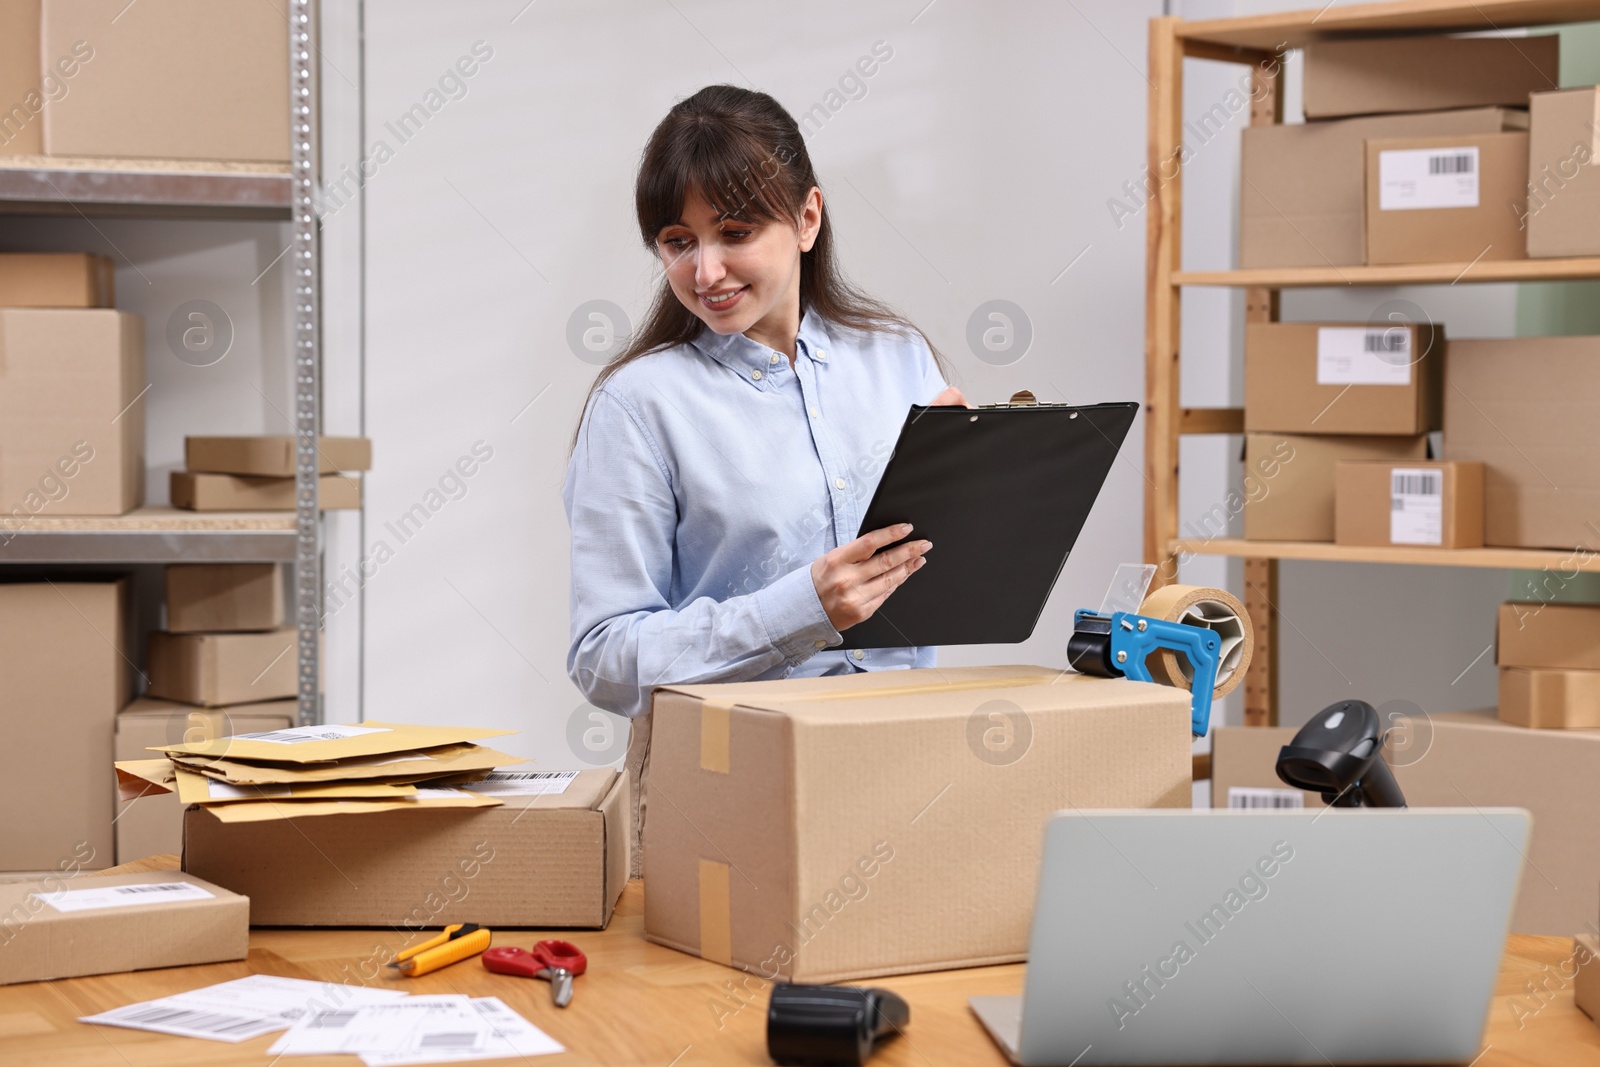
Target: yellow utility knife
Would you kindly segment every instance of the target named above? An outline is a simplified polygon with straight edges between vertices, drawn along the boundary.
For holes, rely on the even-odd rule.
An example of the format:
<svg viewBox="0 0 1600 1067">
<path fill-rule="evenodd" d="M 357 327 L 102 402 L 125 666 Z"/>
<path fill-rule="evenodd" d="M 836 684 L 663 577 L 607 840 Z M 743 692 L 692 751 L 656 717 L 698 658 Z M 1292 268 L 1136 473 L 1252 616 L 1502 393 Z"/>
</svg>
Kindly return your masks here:
<svg viewBox="0 0 1600 1067">
<path fill-rule="evenodd" d="M 387 964 L 409 977 L 417 977 L 481 953 L 491 945 L 491 931 L 475 923 L 447 925 L 439 935 L 400 953 L 395 961 Z"/>
</svg>

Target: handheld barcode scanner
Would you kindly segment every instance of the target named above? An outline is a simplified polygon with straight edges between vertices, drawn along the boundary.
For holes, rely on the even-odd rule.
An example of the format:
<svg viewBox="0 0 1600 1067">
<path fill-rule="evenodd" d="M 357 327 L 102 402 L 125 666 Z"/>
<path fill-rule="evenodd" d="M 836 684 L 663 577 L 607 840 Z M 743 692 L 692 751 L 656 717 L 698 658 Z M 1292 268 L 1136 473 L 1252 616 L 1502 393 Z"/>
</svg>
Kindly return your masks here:
<svg viewBox="0 0 1600 1067">
<path fill-rule="evenodd" d="M 862 1067 L 878 1044 L 900 1032 L 909 1022 L 909 1007 L 903 999 L 888 990 L 842 986 L 774 985 L 769 1004 L 767 1031 L 768 1053 L 777 1064 L 801 1067 Z"/>
<path fill-rule="evenodd" d="M 1325 708 L 1299 731 L 1290 744 L 1281 749 L 1275 769 L 1280 779 L 1293 787 L 1319 792 L 1330 806 L 1353 807 L 1407 807 L 1405 799 L 1381 753 L 1388 736 L 1375 709 L 1364 701 L 1344 701 Z"/>
</svg>

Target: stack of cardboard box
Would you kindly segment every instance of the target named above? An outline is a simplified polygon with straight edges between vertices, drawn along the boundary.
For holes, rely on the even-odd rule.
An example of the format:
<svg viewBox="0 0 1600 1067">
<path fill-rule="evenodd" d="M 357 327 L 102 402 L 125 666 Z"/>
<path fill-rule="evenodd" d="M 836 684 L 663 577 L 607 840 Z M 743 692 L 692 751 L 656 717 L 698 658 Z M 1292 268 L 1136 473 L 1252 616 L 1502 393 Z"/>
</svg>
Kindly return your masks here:
<svg viewBox="0 0 1600 1067">
<path fill-rule="evenodd" d="M 1600 728 L 1600 605 L 1532 602 L 1509 602 L 1502 604 L 1498 615 L 1497 658 L 1500 674 L 1498 715 L 1501 720 L 1530 728 Z"/>
<path fill-rule="evenodd" d="M 295 438 L 285 435 L 226 437 L 187 437 L 185 451 L 186 469 L 171 473 L 170 494 L 173 506 L 199 511 L 288 510 L 295 509 Z M 326 437 L 318 438 L 318 503 L 322 510 L 360 509 L 361 483 L 349 473 L 369 470 L 371 465 L 371 442 L 364 438 Z"/>
</svg>

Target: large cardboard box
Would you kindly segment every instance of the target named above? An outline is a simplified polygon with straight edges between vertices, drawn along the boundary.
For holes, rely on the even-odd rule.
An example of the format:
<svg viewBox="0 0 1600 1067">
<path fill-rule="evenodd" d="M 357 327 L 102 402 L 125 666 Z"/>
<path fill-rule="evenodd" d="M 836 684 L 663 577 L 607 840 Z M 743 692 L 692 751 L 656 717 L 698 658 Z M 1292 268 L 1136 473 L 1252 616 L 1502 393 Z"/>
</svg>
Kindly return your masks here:
<svg viewBox="0 0 1600 1067">
<path fill-rule="evenodd" d="M 284 162 L 289 161 L 289 24 L 283 10 L 273 3 L 256 0 L 218 5 L 210 0 L 160 0 L 129 5 L 123 0 L 43 0 L 41 30 L 44 56 L 70 55 L 75 41 L 94 44 L 94 61 L 84 64 L 67 94 L 45 101 L 43 150 L 51 155 Z"/>
<path fill-rule="evenodd" d="M 265 477 L 293 477 L 296 472 L 296 439 L 289 435 L 258 435 L 254 436 L 190 436 L 185 438 L 185 465 L 188 471 Z M 370 470 L 372 463 L 371 439 L 350 437 L 318 437 L 317 448 L 320 474 L 344 473 Z"/>
<path fill-rule="evenodd" d="M 1240 267 L 1245 268 L 1346 266 L 1364 263 L 1362 233 L 1365 210 L 1365 140 L 1376 138 L 1482 134 L 1527 127 L 1527 113 L 1494 107 L 1453 111 L 1370 117 L 1321 122 L 1248 126 L 1241 131 Z"/>
<path fill-rule="evenodd" d="M 114 306 L 114 264 L 108 257 L 84 253 L 0 253 L 0 307 L 110 308 Z"/>
<path fill-rule="evenodd" d="M 503 807 L 327 816 L 225 825 L 197 806 L 185 811 L 183 869 L 251 897 L 251 922 L 256 925 L 315 926 L 384 926 L 416 930 L 469 921 L 497 927 L 605 927 L 628 878 L 631 842 L 629 779 L 611 768 L 580 771 L 564 793 L 506 798 Z"/>
<path fill-rule="evenodd" d="M 212 709 L 153 698 L 140 698 L 129 705 L 116 716 L 115 755 L 116 761 L 152 759 L 158 755 L 149 749 L 177 743 L 211 740 L 243 733 L 263 732 L 294 725 L 298 709 L 294 699 Z M 116 862 L 120 864 L 158 854 L 179 854 L 182 850 L 183 806 L 175 792 L 152 791 L 148 794 L 124 805 L 116 817 Z"/>
<path fill-rule="evenodd" d="M 1529 95 L 1559 87 L 1559 35 L 1549 34 L 1517 38 L 1421 36 L 1314 41 L 1305 47 L 1302 81 L 1302 108 L 1307 119 L 1318 120 L 1359 115 L 1431 111 L 1493 105 L 1526 107 Z"/>
<path fill-rule="evenodd" d="M 1444 354 L 1444 330 L 1433 324 L 1248 323 L 1245 330 L 1245 431 L 1251 433 L 1359 434 L 1417 435 L 1440 429 Z"/>
<path fill-rule="evenodd" d="M 149 696 L 208 706 L 254 703 L 291 697 L 297 693 L 297 630 L 291 626 L 263 632 L 208 633 L 181 633 L 155 632 L 150 635 L 148 654 Z"/>
<path fill-rule="evenodd" d="M 249 900 L 179 871 L 100 875 L 72 878 L 53 876 L 38 881 L 0 884 L 0 985 L 244 959 L 248 955 Z"/>
<path fill-rule="evenodd" d="M 1528 135 L 1524 132 L 1368 140 L 1366 147 L 1365 260 L 1367 264 L 1458 263 L 1526 258 L 1526 232 L 1522 224 L 1528 200 Z"/>
<path fill-rule="evenodd" d="M 1600 441 L 1593 428 L 1600 423 L 1600 337 L 1552 337 L 1496 340 L 1451 341 L 1447 344 L 1444 419 L 1444 459 L 1482 462 L 1485 466 L 1485 544 L 1493 546 L 1567 548 L 1595 544 L 1600 535 Z"/>
<path fill-rule="evenodd" d="M 1498 666 L 1565 670 L 1600 670 L 1600 605 L 1512 601 L 1500 604 L 1497 620 L 1497 661 Z"/>
<path fill-rule="evenodd" d="M 1526 229 L 1528 255 L 1533 258 L 1600 255 L 1600 85 L 1577 89 L 1534 94 L 1530 103 L 1529 180 Z"/>
<path fill-rule="evenodd" d="M 112 310 L 0 309 L 0 510 L 0 536 L 25 528 L 37 515 L 60 516 L 120 515 L 138 506 L 143 500 L 145 420 L 141 395 L 146 388 L 142 317 Z"/>
<path fill-rule="evenodd" d="M 1425 459 L 1427 450 L 1427 436 L 1327 436 L 1246 434 L 1246 471 L 1264 470 L 1263 464 L 1275 462 L 1279 471 L 1265 483 L 1266 491 L 1244 503 L 1244 536 L 1250 540 L 1318 541 L 1332 542 L 1335 537 L 1336 470 L 1342 460 L 1392 461 Z"/>
<path fill-rule="evenodd" d="M 271 563 L 246 564 L 180 564 L 168 566 L 165 571 L 166 630 L 174 633 L 272 630 L 284 625 L 283 573 L 279 565 Z"/>
<path fill-rule="evenodd" d="M 277 510 L 290 511 L 295 509 L 296 487 L 293 477 L 249 477 L 174 470 L 170 476 L 170 498 L 173 506 L 198 511 Z M 320 475 L 318 481 L 318 503 L 321 510 L 358 510 L 361 506 L 361 483 L 356 479 L 340 475 Z"/>
<path fill-rule="evenodd" d="M 1502 667 L 1499 671 L 1499 692 L 1498 717 L 1503 721 L 1530 728 L 1575 729 L 1600 729 L 1600 670 L 1575 670 Z"/>
<path fill-rule="evenodd" d="M 0 835 L 0 871 L 54 871 L 71 858 L 79 868 L 102 868 L 113 864 L 113 823 L 117 794 L 111 768 L 115 715 L 131 696 L 132 678 L 125 581 L 60 580 L 49 582 L 0 582 L 0 708 L 4 708 L 5 742 L 0 754 L 0 811 L 6 812 L 4 833 Z"/>
<path fill-rule="evenodd" d="M 1190 712 L 1187 692 L 1152 684 L 1084 676 L 1038 666 L 989 666 L 880 672 L 747 683 L 658 687 L 654 692 L 644 828 L 645 932 L 647 939 L 724 964 L 794 981 L 825 981 L 1018 961 L 1025 957 L 1045 823 L 1059 809 L 1186 807 L 1190 804 Z"/>
<path fill-rule="evenodd" d="M 0 0 L 0 154 L 38 155 L 42 152 L 42 115 L 46 86 L 41 69 L 39 13 L 40 0 Z M 53 73 L 47 86 L 54 92 L 60 92 L 60 80 Z"/>
<path fill-rule="evenodd" d="M 1398 464 L 1391 462 L 1340 462 L 1336 469 L 1335 542 L 1342 545 L 1363 546 L 1419 545 L 1447 548 L 1470 548 L 1483 546 L 1483 465 L 1450 461 L 1408 461 Z"/>
<path fill-rule="evenodd" d="M 1533 814 L 1532 836 L 1523 869 L 1511 933 L 1562 936 L 1586 929 L 1600 916 L 1600 730 L 1532 730 L 1498 721 L 1491 709 L 1479 711 L 1435 713 L 1411 721 L 1405 754 L 1389 760 L 1409 807 L 1523 807 Z M 1243 788 L 1287 789 L 1275 774 L 1277 753 L 1297 733 L 1294 728 L 1224 727 L 1213 730 L 1213 806 L 1227 806 L 1228 791 Z M 1303 792 L 1305 806 L 1322 807 L 1320 796 Z M 1362 817 L 1358 811 L 1332 811 L 1325 818 Z"/>
</svg>

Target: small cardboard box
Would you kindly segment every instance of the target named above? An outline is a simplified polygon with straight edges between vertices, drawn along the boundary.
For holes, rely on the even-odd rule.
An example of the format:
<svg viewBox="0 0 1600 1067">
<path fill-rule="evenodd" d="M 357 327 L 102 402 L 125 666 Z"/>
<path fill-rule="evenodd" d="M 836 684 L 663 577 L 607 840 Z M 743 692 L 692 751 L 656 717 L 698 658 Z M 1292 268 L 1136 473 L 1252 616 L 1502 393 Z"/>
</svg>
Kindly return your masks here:
<svg viewBox="0 0 1600 1067">
<path fill-rule="evenodd" d="M 1441 428 L 1444 351 L 1444 328 L 1430 324 L 1248 323 L 1245 338 L 1245 431 L 1249 433 L 1362 434 L 1417 435 Z"/>
<path fill-rule="evenodd" d="M 1574 940 L 1574 957 L 1577 967 L 1577 972 L 1574 978 L 1574 997 L 1576 1006 L 1592 1020 L 1600 1023 L 1600 942 L 1593 932 L 1577 934 Z M 1587 930 L 1594 931 L 1600 928 L 1592 925 Z"/>
<path fill-rule="evenodd" d="M 1189 695 L 1179 689 L 1031 666 L 991 666 L 878 672 L 745 683 L 658 687 L 654 690 L 644 826 L 645 938 L 720 963 L 794 981 L 827 981 L 1018 961 L 1025 957 L 1045 823 L 1059 809 L 1188 807 L 1191 787 Z"/>
<path fill-rule="evenodd" d="M 248 953 L 250 902 L 244 897 L 179 871 L 97 875 L 73 878 L 53 876 L 36 882 L 0 883 L 0 985 L 245 959 Z"/>
<path fill-rule="evenodd" d="M 170 476 L 170 499 L 174 507 L 200 511 L 295 510 L 296 486 L 293 477 L 250 477 L 174 470 Z M 323 510 L 358 510 L 361 506 L 361 483 L 356 479 L 339 475 L 321 475 L 318 480 L 319 508 Z"/>
<path fill-rule="evenodd" d="M 1526 229 L 1528 254 L 1532 258 L 1593 256 L 1600 255 L 1600 85 L 1577 89 L 1533 94 L 1530 105 L 1529 180 Z"/>
<path fill-rule="evenodd" d="M 1595 544 L 1600 513 L 1600 439 L 1593 431 L 1600 418 L 1600 336 L 1571 336 L 1449 342 L 1447 346 L 1444 421 L 1444 455 L 1445 459 L 1482 462 L 1485 466 L 1485 544 L 1493 546 L 1565 548 Z"/>
<path fill-rule="evenodd" d="M 1600 730 L 1533 730 L 1499 721 L 1492 710 L 1424 714 L 1404 724 L 1405 741 L 1395 754 L 1385 753 L 1410 807 L 1523 807 L 1533 814 L 1533 826 L 1513 916 L 1511 933 L 1562 936 L 1590 927 L 1600 913 L 1600 848 L 1595 847 L 1600 819 Z M 1213 730 L 1212 781 L 1213 806 L 1226 806 L 1232 790 L 1240 807 L 1239 788 L 1287 790 L 1274 771 L 1278 753 L 1296 734 L 1295 728 L 1224 727 Z M 1319 795 L 1294 790 L 1308 807 L 1322 807 Z M 1360 811 L 1335 810 L 1324 817 L 1361 818 Z"/>
<path fill-rule="evenodd" d="M 1559 36 L 1550 34 L 1517 38 L 1422 36 L 1313 41 L 1305 47 L 1302 87 L 1302 109 L 1308 121 L 1360 115 L 1432 111 L 1494 105 L 1526 108 L 1529 95 L 1559 86 Z"/>
<path fill-rule="evenodd" d="M 0 5 L 0 104 L 5 110 L 0 113 L 0 154 L 37 155 L 42 153 L 42 115 L 46 85 L 41 67 L 39 12 L 40 0 L 8 0 Z M 52 67 L 48 87 L 57 92 L 61 83 Z M 75 73 L 77 64 L 68 59 Z"/>
<path fill-rule="evenodd" d="M 0 708 L 3 712 L 7 742 L 0 752 L 0 811 L 8 812 L 0 839 L 0 871 L 56 871 L 71 856 L 82 869 L 112 865 L 116 788 L 111 769 L 115 715 L 131 696 L 132 673 L 126 581 L 56 580 L 52 582 L 0 582 Z"/>
<path fill-rule="evenodd" d="M 66 156 L 283 162 L 289 161 L 289 26 L 286 14 L 271 3 L 214 4 L 211 0 L 175 0 L 129 5 L 121 0 L 42 0 L 42 56 L 72 55 L 75 43 L 89 42 L 95 50 L 72 80 L 70 91 L 45 102 L 43 148 L 46 154 Z"/>
<path fill-rule="evenodd" d="M 1405 463 L 1339 462 L 1336 474 L 1336 544 L 1358 546 L 1416 545 L 1449 548 L 1471 548 L 1483 546 L 1483 464 L 1448 461 L 1409 461 Z"/>
<path fill-rule="evenodd" d="M 1240 226 L 1239 261 L 1242 268 L 1346 266 L 1364 263 L 1363 238 L 1365 166 L 1365 139 L 1477 134 L 1527 128 L 1527 113 L 1497 107 L 1370 117 L 1297 124 L 1250 125 L 1241 130 Z"/>
<path fill-rule="evenodd" d="M 185 439 L 185 464 L 188 471 L 265 477 L 293 477 L 296 472 L 296 442 L 294 437 L 285 435 L 223 437 L 190 436 Z M 370 470 L 372 465 L 372 447 L 370 439 L 349 437 L 319 437 L 318 442 L 319 474 L 342 473 Z"/>
<path fill-rule="evenodd" d="M 252 924 L 291 926 L 389 926 L 414 930 L 467 921 L 507 927 L 605 927 L 628 877 L 631 844 L 629 779 L 611 769 L 582 770 L 562 794 L 509 798 L 498 808 L 339 815 L 225 825 L 199 807 L 188 808 L 184 821 L 184 869 L 251 897 Z"/>
<path fill-rule="evenodd" d="M 151 632 L 148 652 L 149 696 L 212 707 L 267 701 L 296 696 L 297 688 L 297 630 L 291 626 L 262 632 L 214 633 Z"/>
<path fill-rule="evenodd" d="M 108 257 L 83 253 L 0 253 L 0 307 L 114 308 L 114 264 Z"/>
<path fill-rule="evenodd" d="M 143 499 L 145 420 L 141 395 L 146 388 L 142 317 L 112 310 L 0 308 L 0 503 L 0 535 L 26 527 L 33 517 L 120 515 L 140 505 Z"/>
<path fill-rule="evenodd" d="M 1524 131 L 1475 135 L 1368 140 L 1366 148 L 1367 172 L 1364 239 L 1366 264 L 1467 263 L 1482 260 L 1526 259 L 1526 232 L 1522 224 L 1527 205 L 1528 135 Z"/>
<path fill-rule="evenodd" d="M 1580 729 L 1600 729 L 1600 670 L 1575 670 L 1502 667 L 1499 672 L 1499 694 L 1498 717 L 1503 721 L 1530 728 Z"/>
<path fill-rule="evenodd" d="M 280 566 L 272 563 L 250 564 L 182 564 L 168 566 L 165 571 L 166 630 L 174 633 L 271 630 L 284 625 L 283 575 Z"/>
<path fill-rule="evenodd" d="M 298 706 L 293 699 L 210 709 L 193 705 L 143 697 L 131 703 L 116 716 L 115 761 L 155 759 L 151 748 L 183 742 L 207 741 L 243 733 L 263 732 L 294 725 Z M 150 794 L 124 805 L 115 820 L 117 864 L 160 854 L 179 854 L 182 850 L 183 806 L 175 793 L 151 790 Z"/>
<path fill-rule="evenodd" d="M 1263 464 L 1276 461 L 1277 473 L 1263 484 L 1266 490 L 1244 504 L 1244 536 L 1250 540 L 1318 541 L 1333 542 L 1335 535 L 1336 470 L 1341 460 L 1404 461 L 1425 459 L 1427 448 L 1427 436 L 1404 437 L 1384 436 L 1326 436 L 1246 434 L 1246 471 L 1264 470 Z"/>
<path fill-rule="evenodd" d="M 1498 666 L 1568 670 L 1600 670 L 1600 605 L 1527 602 L 1512 602 L 1500 604 L 1497 622 L 1497 661 Z"/>
</svg>

